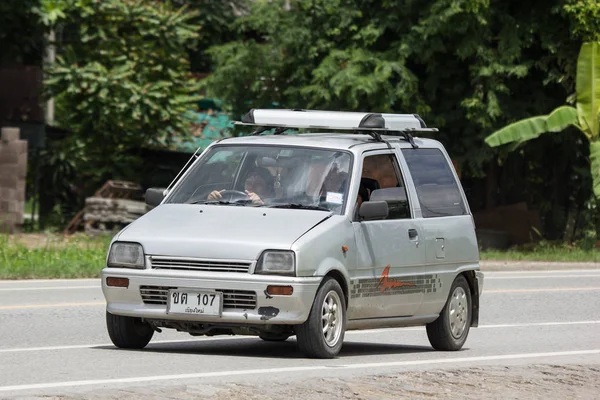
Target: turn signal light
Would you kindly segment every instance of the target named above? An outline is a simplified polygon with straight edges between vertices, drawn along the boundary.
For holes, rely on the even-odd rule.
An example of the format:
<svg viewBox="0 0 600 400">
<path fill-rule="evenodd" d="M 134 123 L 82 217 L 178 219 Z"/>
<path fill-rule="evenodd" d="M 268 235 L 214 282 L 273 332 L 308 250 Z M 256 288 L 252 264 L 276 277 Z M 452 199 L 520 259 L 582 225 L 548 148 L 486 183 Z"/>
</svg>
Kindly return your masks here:
<svg viewBox="0 0 600 400">
<path fill-rule="evenodd" d="M 129 283 L 129 279 L 128 278 L 108 277 L 107 276 L 106 281 L 107 286 L 119 287 L 123 287 L 128 288 Z"/>
<path fill-rule="evenodd" d="M 283 286 L 269 285 L 266 290 L 269 295 L 281 295 L 288 296 L 293 294 L 293 287 L 291 286 Z"/>
</svg>

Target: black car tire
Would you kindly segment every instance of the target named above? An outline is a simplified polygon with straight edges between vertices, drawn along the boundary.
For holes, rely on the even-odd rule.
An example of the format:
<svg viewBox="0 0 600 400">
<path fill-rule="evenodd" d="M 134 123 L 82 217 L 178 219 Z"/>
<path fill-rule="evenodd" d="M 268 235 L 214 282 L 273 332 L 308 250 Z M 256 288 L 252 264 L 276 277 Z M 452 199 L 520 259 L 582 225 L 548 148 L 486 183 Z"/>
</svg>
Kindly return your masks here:
<svg viewBox="0 0 600 400">
<path fill-rule="evenodd" d="M 459 275 L 454 281 L 450 289 L 447 301 L 438 318 L 434 321 L 426 325 L 427 336 L 433 348 L 437 350 L 446 351 L 456 351 L 462 348 L 467 338 L 471 324 L 472 316 L 472 304 L 470 288 L 468 283 L 464 276 Z"/>
<path fill-rule="evenodd" d="M 289 337 L 290 335 L 286 333 L 287 334 L 267 333 L 262 333 L 258 336 L 264 341 L 273 342 L 281 342 L 286 341 Z"/>
<path fill-rule="evenodd" d="M 323 281 L 315 297 L 308 319 L 302 324 L 295 327 L 297 341 L 300 351 L 310 358 L 334 358 L 342 348 L 346 326 L 346 306 L 344 294 L 338 282 L 334 279 L 330 277 L 326 277 Z M 329 344 L 323 331 L 325 323 L 330 324 L 332 320 L 326 320 L 327 315 L 334 315 L 334 337 Z M 335 311 L 325 315 L 325 300 L 330 299 L 336 304 Z"/>
<path fill-rule="evenodd" d="M 149 343 L 154 334 L 154 330 L 149 324 L 144 322 L 139 318 L 115 315 L 108 312 L 106 312 L 106 322 L 109 335 L 114 345 L 120 348 L 133 349 L 142 349 Z"/>
</svg>

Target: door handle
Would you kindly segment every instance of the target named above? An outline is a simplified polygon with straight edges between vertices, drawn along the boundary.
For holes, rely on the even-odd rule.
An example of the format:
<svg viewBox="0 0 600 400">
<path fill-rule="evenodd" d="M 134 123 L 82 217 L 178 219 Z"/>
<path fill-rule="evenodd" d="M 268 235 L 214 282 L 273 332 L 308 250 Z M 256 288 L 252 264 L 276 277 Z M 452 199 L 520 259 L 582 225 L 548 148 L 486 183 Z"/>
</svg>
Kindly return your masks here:
<svg viewBox="0 0 600 400">
<path fill-rule="evenodd" d="M 408 232 L 409 239 L 412 239 L 410 240 L 417 238 L 418 234 L 417 230 L 415 229 L 409 229 Z"/>
</svg>

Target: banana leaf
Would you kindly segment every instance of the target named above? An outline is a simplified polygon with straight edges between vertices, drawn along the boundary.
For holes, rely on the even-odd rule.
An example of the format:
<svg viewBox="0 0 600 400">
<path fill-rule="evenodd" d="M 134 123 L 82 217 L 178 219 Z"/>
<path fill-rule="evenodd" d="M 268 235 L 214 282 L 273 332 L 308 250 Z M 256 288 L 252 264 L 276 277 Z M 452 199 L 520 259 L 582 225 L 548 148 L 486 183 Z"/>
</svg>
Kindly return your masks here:
<svg viewBox="0 0 600 400">
<path fill-rule="evenodd" d="M 590 147 L 591 173 L 593 185 L 593 191 L 596 198 L 600 198 L 600 139 L 590 143 Z"/>
<path fill-rule="evenodd" d="M 577 104 L 576 104 L 579 117 L 579 124 L 590 141 L 599 137 L 600 113 L 600 42 L 589 42 L 582 45 L 578 59 L 577 68 L 576 86 Z"/>
<path fill-rule="evenodd" d="M 519 144 L 538 137 L 542 134 L 548 132 L 559 132 L 571 125 L 578 126 L 577 109 L 569 106 L 563 106 L 556 109 L 548 115 L 534 117 L 518 121 L 507 126 L 493 133 L 484 140 L 489 146 L 494 147 L 509 143 L 517 142 Z"/>
</svg>

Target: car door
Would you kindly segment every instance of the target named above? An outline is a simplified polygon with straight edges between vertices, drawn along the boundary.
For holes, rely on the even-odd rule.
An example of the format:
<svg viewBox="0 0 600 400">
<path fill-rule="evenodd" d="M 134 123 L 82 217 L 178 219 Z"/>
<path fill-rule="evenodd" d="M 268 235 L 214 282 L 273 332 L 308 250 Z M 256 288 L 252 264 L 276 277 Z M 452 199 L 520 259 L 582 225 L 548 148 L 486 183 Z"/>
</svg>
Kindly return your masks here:
<svg viewBox="0 0 600 400">
<path fill-rule="evenodd" d="M 350 271 L 351 279 L 350 307 L 348 313 L 349 319 L 413 316 L 422 302 L 422 291 L 420 279 L 416 273 L 424 263 L 424 247 L 421 243 L 422 228 L 418 220 L 412 217 L 411 203 L 398 162 L 397 154 L 392 149 L 363 152 L 359 167 L 362 171 L 358 193 L 368 197 L 361 200 L 385 200 L 388 204 L 390 212 L 387 218 L 379 220 L 360 221 L 357 202 L 352 223 L 357 247 L 357 262 L 355 268 Z"/>
<path fill-rule="evenodd" d="M 439 312 L 445 303 L 453 280 L 461 269 L 471 269 L 477 265 L 479 257 L 473 222 L 464 194 L 461 190 L 455 173 L 450 165 L 449 157 L 439 148 L 407 148 L 402 150 L 402 155 L 413 181 L 418 200 L 417 216 L 423 229 L 422 239 L 427 265 L 425 272 L 433 274 L 437 282 L 433 289 L 424 291 L 423 302 L 418 314 L 434 314 Z"/>
</svg>

